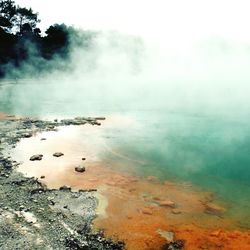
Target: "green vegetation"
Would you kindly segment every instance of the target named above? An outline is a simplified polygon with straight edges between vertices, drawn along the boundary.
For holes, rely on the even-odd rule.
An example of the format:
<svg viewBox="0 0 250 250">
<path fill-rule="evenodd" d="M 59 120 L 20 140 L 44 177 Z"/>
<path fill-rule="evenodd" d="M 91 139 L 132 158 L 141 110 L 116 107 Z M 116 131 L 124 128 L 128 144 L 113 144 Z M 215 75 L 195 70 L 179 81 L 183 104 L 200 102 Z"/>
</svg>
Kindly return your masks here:
<svg viewBox="0 0 250 250">
<path fill-rule="evenodd" d="M 69 27 L 64 24 L 56 24 L 52 25 L 46 30 L 44 35 L 41 34 L 41 30 L 36 26 L 40 21 L 38 18 L 38 13 L 36 13 L 31 9 L 23 8 L 16 5 L 14 1 L 10 0 L 0 0 L 0 77 L 10 76 L 15 77 L 19 77 L 22 72 L 23 67 L 28 65 L 29 73 L 33 75 L 35 74 L 39 75 L 45 71 L 48 72 L 52 70 L 56 67 L 65 70 L 66 68 L 67 62 L 70 57 L 70 51 L 73 46 L 89 46 L 92 38 L 93 34 L 77 30 L 73 27 Z M 60 64 L 58 65 L 54 64 L 54 59 L 60 59 Z"/>
</svg>

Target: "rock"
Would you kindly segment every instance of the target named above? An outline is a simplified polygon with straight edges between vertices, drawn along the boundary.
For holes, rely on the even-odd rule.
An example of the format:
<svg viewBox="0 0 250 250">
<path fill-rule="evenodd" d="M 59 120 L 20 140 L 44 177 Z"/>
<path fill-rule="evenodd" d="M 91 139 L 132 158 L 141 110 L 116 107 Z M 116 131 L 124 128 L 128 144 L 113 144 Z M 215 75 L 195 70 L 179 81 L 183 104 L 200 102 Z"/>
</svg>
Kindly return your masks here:
<svg viewBox="0 0 250 250">
<path fill-rule="evenodd" d="M 159 202 L 160 207 L 161 206 L 170 207 L 174 208 L 175 207 L 175 203 L 173 201 L 167 200 L 166 200 Z"/>
<path fill-rule="evenodd" d="M 157 231 L 158 235 L 159 234 L 169 242 L 174 242 L 174 233 L 170 231 L 165 231 L 160 229 L 158 230 Z"/>
<path fill-rule="evenodd" d="M 63 185 L 65 186 L 62 186 L 58 189 L 61 190 L 66 190 L 71 191 L 71 187 L 69 186 Z"/>
<path fill-rule="evenodd" d="M 75 166 L 75 171 L 78 172 L 83 173 L 81 172 L 85 172 L 85 167 L 81 166 L 77 166 L 76 168 Z"/>
<path fill-rule="evenodd" d="M 153 197 L 154 202 L 155 201 L 159 201 L 157 202 L 161 201 L 161 198 L 159 197 Z"/>
<path fill-rule="evenodd" d="M 97 117 L 94 119 L 99 120 L 105 120 L 107 118 L 103 117 Z"/>
<path fill-rule="evenodd" d="M 168 243 L 161 247 L 163 248 L 160 249 L 169 250 L 179 250 L 184 249 L 185 243 L 185 241 L 183 240 L 176 240 L 176 241 Z"/>
<path fill-rule="evenodd" d="M 43 155 L 41 154 L 36 154 L 38 155 L 34 155 L 30 157 L 30 161 L 37 161 L 40 160 L 38 161 L 42 160 Z"/>
<path fill-rule="evenodd" d="M 210 214 L 217 215 L 221 215 L 224 211 L 225 213 L 225 209 L 224 208 L 219 206 L 212 203 L 206 203 L 205 206 L 205 212 Z"/>
<path fill-rule="evenodd" d="M 142 213 L 148 215 L 152 215 L 153 213 L 152 209 L 147 207 L 145 207 L 142 209 Z"/>
<path fill-rule="evenodd" d="M 81 193 L 91 192 L 95 192 L 98 190 L 96 189 L 88 189 L 82 190 L 84 189 L 79 189 L 78 192 Z"/>
<path fill-rule="evenodd" d="M 85 158 L 84 156 L 82 159 L 83 161 L 87 159 Z"/>
<path fill-rule="evenodd" d="M 156 176 L 148 176 L 147 179 L 148 181 L 155 182 L 158 180 Z"/>
<path fill-rule="evenodd" d="M 44 179 L 46 177 L 43 175 L 39 178 Z"/>
<path fill-rule="evenodd" d="M 21 205 L 20 204 L 19 210 L 21 211 L 25 209 L 25 206 Z"/>
<path fill-rule="evenodd" d="M 214 232 L 210 233 L 211 236 L 218 237 L 220 235 L 221 231 L 222 230 L 218 230 L 216 231 L 212 231 Z"/>
<path fill-rule="evenodd" d="M 32 133 L 27 133 L 23 134 L 24 139 L 25 138 L 29 138 L 32 137 Z"/>
<path fill-rule="evenodd" d="M 52 155 L 55 157 L 60 157 L 64 155 L 62 152 L 57 152 Z"/>
<path fill-rule="evenodd" d="M 179 210 L 177 209 L 172 209 L 171 212 L 176 215 L 179 214 L 183 213 Z"/>
<path fill-rule="evenodd" d="M 39 140 L 43 141 L 44 140 L 48 140 L 46 138 L 42 138 Z"/>
</svg>

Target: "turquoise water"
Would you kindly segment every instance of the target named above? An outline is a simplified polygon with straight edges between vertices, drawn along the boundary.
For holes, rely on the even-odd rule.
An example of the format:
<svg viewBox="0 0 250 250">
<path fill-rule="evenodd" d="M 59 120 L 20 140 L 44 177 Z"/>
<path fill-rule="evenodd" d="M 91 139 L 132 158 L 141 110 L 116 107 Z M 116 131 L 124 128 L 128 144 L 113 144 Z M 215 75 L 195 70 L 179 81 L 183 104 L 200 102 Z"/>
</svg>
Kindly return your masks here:
<svg viewBox="0 0 250 250">
<path fill-rule="evenodd" d="M 250 203 L 250 126 L 248 114 L 230 115 L 226 114 L 204 113 L 180 108 L 170 109 L 164 105 L 164 101 L 154 104 L 150 99 L 141 101 L 135 98 L 138 94 L 133 91 L 117 97 L 109 96 L 101 91 L 88 91 L 84 88 L 58 84 L 46 84 L 42 85 L 30 83 L 24 84 L 2 84 L 0 91 L 0 110 L 8 113 L 35 116 L 43 118 L 52 118 L 99 115 L 106 116 L 117 114 L 130 118 L 134 123 L 119 127 L 119 124 L 107 130 L 106 136 L 110 138 L 109 143 L 115 151 L 129 158 L 135 159 L 133 172 L 140 175 L 155 175 L 162 179 L 171 179 L 190 182 L 206 190 L 214 192 L 218 197 L 226 200 L 232 207 L 231 212 L 241 214 L 242 222 L 249 215 Z M 125 167 L 129 163 L 124 159 L 118 159 Z"/>
</svg>

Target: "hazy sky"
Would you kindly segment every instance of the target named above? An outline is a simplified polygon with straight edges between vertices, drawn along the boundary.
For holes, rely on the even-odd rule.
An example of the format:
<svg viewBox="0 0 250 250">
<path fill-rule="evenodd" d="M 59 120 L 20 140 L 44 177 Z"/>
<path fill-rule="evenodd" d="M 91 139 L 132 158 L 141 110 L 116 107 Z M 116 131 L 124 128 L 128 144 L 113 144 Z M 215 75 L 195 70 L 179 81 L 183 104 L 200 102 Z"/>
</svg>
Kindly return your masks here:
<svg viewBox="0 0 250 250">
<path fill-rule="evenodd" d="M 202 40 L 208 37 L 221 37 L 231 40 L 250 41 L 250 17 L 249 13 L 250 5 L 250 0 L 165 0 L 73 0 L 69 1 L 55 0 L 16 0 L 16 3 L 22 6 L 32 7 L 35 11 L 39 12 L 42 22 L 39 27 L 44 28 L 53 23 L 64 23 L 82 27 L 86 29 L 117 30 L 128 33 L 136 34 L 158 39 L 164 41 L 170 40 L 174 42 L 178 42 L 182 39 L 189 40 Z"/>
</svg>

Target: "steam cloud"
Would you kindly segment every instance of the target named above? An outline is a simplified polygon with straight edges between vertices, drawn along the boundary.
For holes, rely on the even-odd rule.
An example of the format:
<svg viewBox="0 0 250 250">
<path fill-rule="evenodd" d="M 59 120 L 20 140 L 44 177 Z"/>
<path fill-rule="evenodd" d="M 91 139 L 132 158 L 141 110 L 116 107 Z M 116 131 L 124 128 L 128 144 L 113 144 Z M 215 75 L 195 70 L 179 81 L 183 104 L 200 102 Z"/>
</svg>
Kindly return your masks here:
<svg viewBox="0 0 250 250">
<path fill-rule="evenodd" d="M 57 70 L 60 64 L 65 63 L 61 59 L 55 58 L 53 62 L 54 70 L 38 78 L 32 79 L 30 72 L 34 65 L 41 66 L 46 62 L 37 57 L 35 48 L 30 45 L 29 60 L 23 64 L 21 76 L 28 79 L 18 79 L 20 91 L 24 93 L 31 101 L 38 86 L 45 85 L 44 95 L 48 95 L 55 100 L 61 101 L 65 98 L 72 98 L 72 102 L 76 99 L 80 98 L 79 91 L 83 92 L 86 99 L 97 99 L 101 98 L 103 103 L 111 104 L 122 109 L 152 109 L 162 109 L 204 113 L 208 112 L 218 114 L 222 113 L 226 114 L 248 113 L 249 107 L 248 95 L 250 78 L 249 69 L 250 61 L 248 44 L 239 44 L 216 37 L 183 46 L 179 44 L 175 45 L 166 43 L 161 45 L 146 41 L 139 37 L 123 35 L 115 32 L 102 32 L 95 36 L 92 42 L 91 48 L 84 48 L 76 46 L 71 47 L 70 59 L 66 64 L 63 71 Z M 16 91 L 12 97 L 16 99 L 15 103 L 23 103 L 23 95 Z M 12 78 L 15 73 L 10 69 L 11 74 L 7 78 Z M 1 99 L 6 100 L 2 94 Z"/>
</svg>

